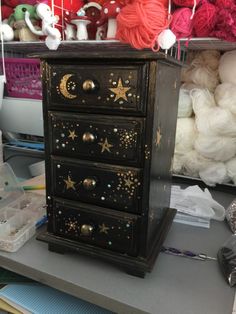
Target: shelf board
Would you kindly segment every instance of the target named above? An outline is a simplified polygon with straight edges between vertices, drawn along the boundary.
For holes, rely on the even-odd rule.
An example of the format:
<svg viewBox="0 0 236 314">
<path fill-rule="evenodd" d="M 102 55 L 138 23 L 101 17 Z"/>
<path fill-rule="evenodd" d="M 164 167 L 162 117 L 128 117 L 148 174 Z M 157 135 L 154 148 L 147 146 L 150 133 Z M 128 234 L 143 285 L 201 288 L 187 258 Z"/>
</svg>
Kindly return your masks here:
<svg viewBox="0 0 236 314">
<path fill-rule="evenodd" d="M 182 47 L 185 46 L 189 49 L 192 50 L 207 50 L 211 49 L 224 51 L 236 49 L 236 42 L 229 42 L 215 38 L 192 38 L 190 39 L 184 38 L 180 40 L 180 42 Z"/>
</svg>

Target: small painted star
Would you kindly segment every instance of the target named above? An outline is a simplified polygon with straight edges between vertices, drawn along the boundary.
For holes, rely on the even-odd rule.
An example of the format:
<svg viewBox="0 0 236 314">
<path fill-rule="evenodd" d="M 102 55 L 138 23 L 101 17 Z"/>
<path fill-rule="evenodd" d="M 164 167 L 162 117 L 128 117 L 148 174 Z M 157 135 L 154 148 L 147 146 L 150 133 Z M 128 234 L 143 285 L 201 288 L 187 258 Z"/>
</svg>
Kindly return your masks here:
<svg viewBox="0 0 236 314">
<path fill-rule="evenodd" d="M 71 189 L 75 190 L 75 186 L 74 186 L 76 182 L 71 180 L 70 176 L 68 176 L 67 180 L 64 180 L 65 184 L 66 184 L 66 188 L 67 190 L 71 188 Z"/>
<path fill-rule="evenodd" d="M 129 177 L 128 179 L 124 179 L 125 183 L 125 186 L 128 186 L 130 188 L 131 187 L 133 183 L 130 179 Z"/>
<path fill-rule="evenodd" d="M 159 146 L 161 141 L 162 136 L 160 128 L 158 128 L 156 135 L 156 141 L 155 142 L 156 146 Z"/>
<path fill-rule="evenodd" d="M 99 230 L 100 228 L 99 232 L 102 233 L 108 234 L 108 230 L 111 228 L 107 227 L 104 223 L 101 225 L 99 225 Z"/>
<path fill-rule="evenodd" d="M 100 142 L 98 143 L 102 148 L 101 153 L 104 153 L 102 152 L 107 151 L 111 153 L 110 148 L 114 146 L 113 145 L 108 143 L 108 141 L 106 137 L 104 142 Z"/>
<path fill-rule="evenodd" d="M 77 137 L 79 137 L 75 134 L 75 130 L 71 131 L 72 130 L 69 130 L 69 134 L 68 138 L 71 138 L 73 140 Z"/>
<path fill-rule="evenodd" d="M 127 99 L 126 92 L 130 90 L 130 87 L 125 87 L 123 86 L 121 78 L 119 78 L 118 83 L 116 88 L 109 88 L 109 90 L 111 90 L 114 94 L 115 92 L 116 98 L 115 96 L 114 102 L 120 99 L 121 98 L 127 101 Z"/>
</svg>

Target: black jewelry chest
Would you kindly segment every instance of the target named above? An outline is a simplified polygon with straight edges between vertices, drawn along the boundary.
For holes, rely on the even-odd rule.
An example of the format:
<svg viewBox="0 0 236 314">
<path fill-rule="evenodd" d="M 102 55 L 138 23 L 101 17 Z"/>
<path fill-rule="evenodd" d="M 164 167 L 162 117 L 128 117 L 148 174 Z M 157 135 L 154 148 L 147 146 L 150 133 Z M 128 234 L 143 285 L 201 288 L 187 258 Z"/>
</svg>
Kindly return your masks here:
<svg viewBox="0 0 236 314">
<path fill-rule="evenodd" d="M 65 50 L 41 54 L 43 74 L 43 99 L 46 159 L 46 185 L 48 224 L 47 232 L 42 234 L 37 238 L 47 242 L 50 250 L 58 252 L 73 250 L 95 257 L 99 257 L 122 266 L 130 273 L 140 276 L 151 270 L 175 213 L 169 206 L 171 182 L 171 168 L 174 146 L 180 76 L 180 65 L 175 59 L 164 54 L 150 51 L 138 51 L 117 43 L 110 45 L 94 45 L 84 44 L 74 51 Z"/>
</svg>

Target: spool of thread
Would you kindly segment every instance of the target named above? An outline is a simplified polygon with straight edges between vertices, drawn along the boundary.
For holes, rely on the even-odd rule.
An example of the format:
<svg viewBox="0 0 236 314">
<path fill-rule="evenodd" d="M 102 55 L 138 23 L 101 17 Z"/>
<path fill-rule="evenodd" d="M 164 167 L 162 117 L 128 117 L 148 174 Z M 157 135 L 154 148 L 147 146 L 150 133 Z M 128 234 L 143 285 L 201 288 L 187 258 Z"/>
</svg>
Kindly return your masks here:
<svg viewBox="0 0 236 314">
<path fill-rule="evenodd" d="M 177 39 L 188 37 L 191 37 L 193 30 L 193 21 L 191 18 L 192 14 L 192 10 L 188 8 L 179 8 L 181 9 L 177 9 L 173 14 L 171 23 L 170 27 L 172 31 L 176 36 Z"/>
<path fill-rule="evenodd" d="M 138 49 L 150 48 L 154 50 L 158 50 L 157 43 L 157 37 L 163 30 L 167 28 L 169 23 L 168 18 L 167 0 L 134 0 L 133 2 L 127 5 L 122 9 L 117 17 L 117 31 L 116 38 L 122 42 L 128 43 L 135 48 Z"/>
<path fill-rule="evenodd" d="M 216 6 L 212 4 L 207 2 L 201 5 L 197 10 L 194 16 L 193 23 L 193 28 L 195 33 L 197 37 L 209 37 L 214 28 L 216 24 L 217 18 L 217 11 Z"/>
<path fill-rule="evenodd" d="M 0 129 L 0 165 L 3 164 L 3 152 L 2 137 L 2 132 Z"/>
</svg>

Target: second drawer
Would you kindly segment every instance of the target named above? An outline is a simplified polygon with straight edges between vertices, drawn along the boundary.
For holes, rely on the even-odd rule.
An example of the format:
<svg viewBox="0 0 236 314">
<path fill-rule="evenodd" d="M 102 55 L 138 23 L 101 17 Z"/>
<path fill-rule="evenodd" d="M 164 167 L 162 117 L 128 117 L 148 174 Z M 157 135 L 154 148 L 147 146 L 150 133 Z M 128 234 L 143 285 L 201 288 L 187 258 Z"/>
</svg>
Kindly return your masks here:
<svg viewBox="0 0 236 314">
<path fill-rule="evenodd" d="M 80 114 L 69 114 L 57 112 L 49 112 L 50 153 L 54 154 L 80 158 L 85 159 L 122 163 L 133 165 L 140 165 L 143 157 L 141 153 L 143 145 L 142 143 L 142 139 L 144 131 L 144 119 L 140 118 L 131 118 L 123 117 L 121 118 L 114 116 L 84 115 Z"/>
<path fill-rule="evenodd" d="M 141 210 L 142 188 L 142 173 L 141 169 L 126 167 L 113 166 L 104 164 L 71 160 L 66 158 L 62 159 L 58 157 L 53 157 L 52 160 L 53 195 L 65 198 L 72 200 L 79 201 L 128 212 L 139 213 Z"/>
</svg>

